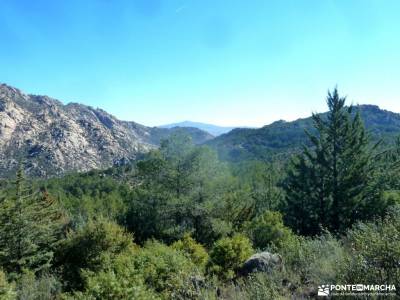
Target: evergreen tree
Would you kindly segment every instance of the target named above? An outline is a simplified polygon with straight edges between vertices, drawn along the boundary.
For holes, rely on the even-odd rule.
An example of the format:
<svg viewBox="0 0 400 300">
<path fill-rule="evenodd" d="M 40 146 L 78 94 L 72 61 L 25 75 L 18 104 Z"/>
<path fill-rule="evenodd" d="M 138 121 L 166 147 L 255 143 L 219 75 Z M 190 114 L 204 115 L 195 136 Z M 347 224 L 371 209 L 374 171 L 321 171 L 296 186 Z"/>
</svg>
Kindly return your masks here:
<svg viewBox="0 0 400 300">
<path fill-rule="evenodd" d="M 287 220 L 294 229 L 304 234 L 317 234 L 324 228 L 337 232 L 341 232 L 350 226 L 356 221 L 364 218 L 365 194 L 372 174 L 371 153 L 368 148 L 368 138 L 359 113 L 354 114 L 351 107 L 345 107 L 345 98 L 339 96 L 337 89 L 332 92 L 328 92 L 327 102 L 329 110 L 327 117 L 313 114 L 315 133 L 307 133 L 312 146 L 308 148 L 304 147 L 303 152 L 294 159 L 289 173 L 285 187 L 287 194 Z"/>
<path fill-rule="evenodd" d="M 282 190 L 278 187 L 278 183 L 280 180 L 280 175 L 276 166 L 269 163 L 258 161 L 246 161 L 248 162 L 243 162 L 235 166 L 233 174 L 238 178 L 238 188 L 248 193 L 249 203 L 252 211 L 251 212 L 250 218 L 253 218 L 263 214 L 266 211 L 279 209 L 282 203 L 283 195 Z"/>
<path fill-rule="evenodd" d="M 182 237 L 187 232 L 191 232 L 196 240 L 203 243 L 211 243 L 214 237 L 219 237 L 225 232 L 227 227 L 222 219 L 224 208 L 223 196 L 225 191 L 226 174 L 228 170 L 225 165 L 218 161 L 216 153 L 207 147 L 196 147 L 184 136 L 173 136 L 162 143 L 160 149 L 150 153 L 141 161 L 137 162 L 137 171 L 136 176 L 137 188 L 135 188 L 131 206 L 127 214 L 126 223 L 127 227 L 135 233 L 136 240 L 141 243 L 150 238 L 154 238 L 170 242 Z"/>
<path fill-rule="evenodd" d="M 370 219 L 377 215 L 383 218 L 386 214 L 389 207 L 400 203 L 400 177 L 398 176 L 400 171 L 400 136 L 395 140 L 395 144 L 390 147 L 385 149 L 374 156 L 374 173 L 365 202 L 363 213 L 366 217 L 366 219 Z M 373 201 L 373 199 L 379 199 L 379 201 Z"/>
<path fill-rule="evenodd" d="M 56 241 L 61 228 L 61 218 L 62 216 L 55 203 L 46 192 L 34 192 L 27 186 L 21 165 L 18 171 L 14 184 L 15 188 L 14 196 L 3 199 L 0 205 L 0 264 L 6 271 L 14 276 L 20 274 L 25 270 L 40 271 L 49 267 L 53 256 L 53 247 Z"/>
</svg>

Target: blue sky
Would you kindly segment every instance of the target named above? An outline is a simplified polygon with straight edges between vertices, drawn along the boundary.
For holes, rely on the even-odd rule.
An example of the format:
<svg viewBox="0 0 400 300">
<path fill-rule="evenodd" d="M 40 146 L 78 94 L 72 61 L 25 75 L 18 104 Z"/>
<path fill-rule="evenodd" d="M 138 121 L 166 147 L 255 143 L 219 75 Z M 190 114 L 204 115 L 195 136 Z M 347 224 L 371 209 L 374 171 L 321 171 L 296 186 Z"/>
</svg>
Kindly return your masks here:
<svg viewBox="0 0 400 300">
<path fill-rule="evenodd" d="M 278 119 L 290 120 L 310 115 L 313 111 L 325 111 L 325 92 L 337 84 L 340 90 L 351 102 L 376 104 L 386 109 L 400 112 L 399 82 L 400 74 L 400 1 L 378 0 L 209 0 L 84 0 L 53 1 L 47 0 L 0 0 L 0 81 L 17 87 L 28 93 L 48 95 L 66 102 L 77 102 L 102 108 L 121 119 L 134 121 L 147 125 L 156 125 L 184 120 L 202 121 L 223 125 L 243 125 L 260 126 Z"/>
</svg>

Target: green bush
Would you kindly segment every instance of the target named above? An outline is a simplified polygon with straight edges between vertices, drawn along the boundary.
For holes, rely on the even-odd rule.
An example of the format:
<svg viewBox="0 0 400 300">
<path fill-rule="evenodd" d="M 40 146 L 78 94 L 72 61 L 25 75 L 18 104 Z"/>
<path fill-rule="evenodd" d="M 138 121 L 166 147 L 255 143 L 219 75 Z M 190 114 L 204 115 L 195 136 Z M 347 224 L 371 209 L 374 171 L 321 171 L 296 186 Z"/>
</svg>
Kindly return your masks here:
<svg viewBox="0 0 400 300">
<path fill-rule="evenodd" d="M 250 300 L 279 299 L 288 299 L 291 297 L 283 297 L 283 290 L 281 286 L 282 280 L 282 274 L 278 273 L 271 273 L 267 274 L 263 273 L 256 273 L 248 277 L 236 279 L 235 281 L 221 282 L 217 280 L 210 279 L 200 293 L 199 299 L 215 300 L 222 299 Z"/>
<path fill-rule="evenodd" d="M 400 191 L 398 190 L 388 190 L 390 191 L 385 191 L 383 192 L 381 198 L 382 196 L 381 202 L 385 204 L 384 207 L 389 207 L 393 206 L 400 205 Z"/>
<path fill-rule="evenodd" d="M 154 291 L 146 286 L 140 271 L 135 269 L 133 261 L 134 261 L 134 255 L 128 251 L 117 254 L 103 254 L 103 261 L 108 263 L 102 264 L 102 269 L 98 271 L 93 271 L 89 269 L 82 269 L 81 274 L 83 284 L 80 291 L 72 291 L 68 294 L 63 295 L 67 299 L 124 299 L 159 299 L 159 298 Z"/>
<path fill-rule="evenodd" d="M 73 294 L 73 299 L 107 299 L 111 300 L 116 299 L 159 299 L 155 292 L 147 287 L 145 284 L 144 279 L 140 272 L 134 268 L 133 259 L 132 255 L 119 254 L 108 267 L 101 271 L 97 272 L 86 270 L 82 271 L 82 275 L 84 279 L 84 292 L 77 292 Z"/>
<path fill-rule="evenodd" d="M 208 265 L 208 272 L 211 274 L 215 274 L 221 278 L 225 279 L 229 279 L 233 278 L 237 269 L 254 253 L 250 240 L 245 236 L 240 234 L 236 234 L 231 238 L 222 238 L 216 242 L 211 250 L 210 255 L 210 259 Z"/>
<path fill-rule="evenodd" d="M 61 283 L 52 275 L 47 275 L 37 276 L 31 271 L 25 271 L 18 279 L 16 282 L 17 299 L 42 300 L 48 300 L 57 299 L 61 294 Z"/>
<path fill-rule="evenodd" d="M 183 253 L 156 241 L 149 241 L 133 256 L 133 266 L 143 278 L 146 285 L 162 295 L 168 299 L 175 298 L 182 298 L 189 299 L 197 294 L 197 292 L 192 281 L 201 276 L 195 264 L 187 257 Z"/>
<path fill-rule="evenodd" d="M 279 212 L 267 211 L 261 215 L 253 220 L 245 226 L 246 231 L 251 238 L 253 242 L 254 247 L 261 249 L 271 248 L 279 250 L 287 245 L 294 237 L 292 231 L 283 224 L 282 216 Z"/>
<path fill-rule="evenodd" d="M 360 223 L 348 232 L 346 243 L 350 254 L 348 262 L 344 271 L 346 280 L 350 282 L 372 282 L 376 284 L 398 284 L 400 281 L 400 206 L 394 206 L 383 220 L 379 220 L 375 222 L 364 223 Z"/>
<path fill-rule="evenodd" d="M 208 254 L 204 247 L 200 244 L 195 241 L 189 234 L 185 234 L 183 238 L 179 240 L 172 244 L 172 248 L 181 251 L 191 259 L 199 268 L 199 269 L 204 271 L 206 264 L 208 260 Z"/>
<path fill-rule="evenodd" d="M 103 269 L 113 262 L 116 257 L 121 254 L 134 252 L 135 246 L 133 242 L 133 237 L 129 234 L 121 227 L 114 223 L 101 218 L 98 220 L 91 220 L 86 225 L 74 232 L 69 233 L 66 239 L 60 245 L 56 253 L 56 265 L 60 270 L 65 286 L 67 290 L 76 289 L 82 289 L 83 285 L 83 279 L 80 271 L 84 269 L 95 272 Z"/>
<path fill-rule="evenodd" d="M 328 233 L 314 238 L 305 238 L 299 237 L 291 243 L 290 247 L 281 248 L 281 254 L 284 261 L 287 279 L 294 285 L 305 288 L 310 287 L 314 288 L 321 283 L 335 283 L 340 279 L 341 271 L 341 266 L 346 262 L 347 254 L 341 242 Z"/>
<path fill-rule="evenodd" d="M 241 297 L 237 299 L 247 299 L 251 300 L 256 299 L 282 299 L 280 293 L 282 280 L 279 273 L 273 273 L 269 274 L 261 273 L 256 273 L 250 277 L 238 283 L 239 290 L 241 291 Z"/>
<path fill-rule="evenodd" d="M 120 300 L 129 299 L 144 299 L 148 300 L 153 299 L 159 299 L 155 292 L 148 289 L 140 277 L 133 275 L 128 272 L 127 274 L 117 274 L 111 271 L 101 271 L 97 273 L 85 273 L 86 280 L 85 291 L 75 293 L 73 298 L 78 299 L 103 299 L 107 300 L 122 299 Z"/>
<path fill-rule="evenodd" d="M 7 279 L 6 275 L 1 269 L 0 272 L 0 299 L 9 300 L 16 299 L 16 295 L 15 288 L 14 284 L 9 283 Z"/>
</svg>

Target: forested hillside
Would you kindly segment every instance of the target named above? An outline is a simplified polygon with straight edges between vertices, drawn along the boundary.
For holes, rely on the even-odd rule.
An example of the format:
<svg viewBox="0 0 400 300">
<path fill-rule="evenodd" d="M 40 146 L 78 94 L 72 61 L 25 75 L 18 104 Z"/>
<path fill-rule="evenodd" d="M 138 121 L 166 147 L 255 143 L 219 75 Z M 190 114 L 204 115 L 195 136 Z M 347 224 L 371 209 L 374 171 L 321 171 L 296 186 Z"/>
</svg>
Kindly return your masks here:
<svg viewBox="0 0 400 300">
<path fill-rule="evenodd" d="M 0 299 L 306 299 L 315 297 L 320 284 L 368 284 L 396 286 L 383 292 L 394 298 L 400 296 L 400 238 L 400 140 L 390 142 L 377 152 L 373 145 L 379 134 L 395 137 L 397 116 L 369 106 L 352 111 L 335 89 L 327 98 L 328 113 L 292 123 L 279 122 L 259 130 L 271 134 L 271 128 L 278 128 L 275 150 L 283 148 L 286 157 L 288 146 L 305 141 L 305 146 L 290 158 L 290 164 L 253 159 L 259 156 L 233 164 L 219 159 L 218 153 L 208 146 L 195 145 L 190 136 L 180 132 L 162 141 L 159 149 L 153 149 L 128 164 L 82 173 L 72 173 L 56 178 L 34 180 L 26 178 L 22 161 L 15 176 L 0 181 Z M 365 128 L 379 122 L 385 129 L 378 128 L 371 139 Z M 308 128 L 309 134 L 297 134 Z M 279 146 L 278 139 L 286 146 Z"/>
<path fill-rule="evenodd" d="M 307 136 L 306 131 L 313 131 L 313 119 L 311 117 L 290 122 L 281 120 L 265 126 L 259 129 L 247 129 L 241 128 L 235 129 L 206 143 L 216 149 L 222 159 L 234 162 L 237 161 L 252 159 L 269 161 L 287 158 L 292 154 L 298 152 L 301 148 L 303 144 L 310 145 Z M 400 130 L 400 114 L 395 113 L 381 109 L 377 106 L 371 105 L 359 105 L 353 107 L 353 113 L 360 112 L 362 118 L 366 129 L 371 136 L 371 142 L 375 143 L 382 140 L 383 145 L 388 145 L 393 144 L 397 137 Z M 322 113 L 322 118 L 326 117 L 327 113 Z"/>
</svg>

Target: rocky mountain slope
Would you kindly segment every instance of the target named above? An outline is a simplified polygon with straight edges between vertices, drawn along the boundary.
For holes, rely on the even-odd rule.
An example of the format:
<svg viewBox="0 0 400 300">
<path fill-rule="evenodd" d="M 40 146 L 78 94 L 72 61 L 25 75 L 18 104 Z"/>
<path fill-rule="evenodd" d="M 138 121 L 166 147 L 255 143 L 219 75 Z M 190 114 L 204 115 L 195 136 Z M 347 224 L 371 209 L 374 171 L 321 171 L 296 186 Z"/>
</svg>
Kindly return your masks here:
<svg viewBox="0 0 400 300">
<path fill-rule="evenodd" d="M 132 122 L 121 121 L 102 110 L 75 103 L 64 105 L 59 101 L 46 96 L 28 95 L 17 89 L 4 84 L 0 84 L 0 177 L 6 177 L 15 173 L 20 161 L 24 161 L 26 171 L 29 175 L 45 177 L 62 174 L 69 171 L 84 171 L 92 169 L 107 167 L 134 159 L 139 153 L 145 152 L 159 144 L 160 140 L 178 131 L 184 131 L 191 135 L 196 143 L 202 143 L 213 137 L 209 134 L 196 128 L 178 128 L 168 129 L 152 127 L 148 127 Z"/>
<path fill-rule="evenodd" d="M 308 140 L 304 130 L 313 131 L 313 125 L 312 118 L 310 117 L 290 122 L 281 120 L 257 129 L 235 129 L 228 133 L 217 137 L 205 143 L 218 151 L 220 158 L 226 160 L 234 162 L 251 159 L 264 160 L 268 161 L 276 159 L 286 159 L 291 154 L 298 151 L 303 144 L 307 144 Z M 400 114 L 381 109 L 377 106 L 373 105 L 360 105 L 354 107 L 354 111 L 359 110 L 365 125 L 371 136 L 372 141 L 375 142 L 382 140 L 382 146 L 392 143 L 400 134 Z"/>
</svg>

